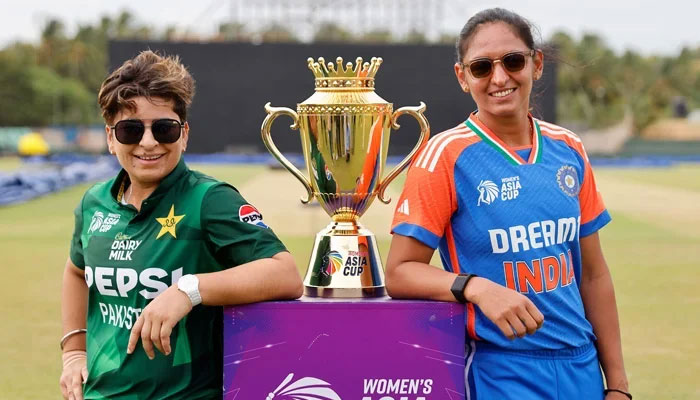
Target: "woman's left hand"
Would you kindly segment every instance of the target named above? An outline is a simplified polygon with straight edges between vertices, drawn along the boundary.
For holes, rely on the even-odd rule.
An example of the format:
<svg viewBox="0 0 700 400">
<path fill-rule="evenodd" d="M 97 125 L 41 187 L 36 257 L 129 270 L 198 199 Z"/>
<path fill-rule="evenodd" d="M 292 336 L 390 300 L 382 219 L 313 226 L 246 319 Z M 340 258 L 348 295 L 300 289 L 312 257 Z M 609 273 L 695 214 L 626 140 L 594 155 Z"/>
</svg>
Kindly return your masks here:
<svg viewBox="0 0 700 400">
<path fill-rule="evenodd" d="M 141 337 L 143 348 L 150 360 L 155 358 L 153 347 L 154 346 L 162 353 L 167 356 L 171 353 L 170 337 L 174 326 L 186 315 L 192 310 L 192 304 L 188 296 L 173 285 L 159 295 L 146 306 L 132 328 L 127 348 L 127 354 L 133 353 L 138 341 Z"/>
</svg>

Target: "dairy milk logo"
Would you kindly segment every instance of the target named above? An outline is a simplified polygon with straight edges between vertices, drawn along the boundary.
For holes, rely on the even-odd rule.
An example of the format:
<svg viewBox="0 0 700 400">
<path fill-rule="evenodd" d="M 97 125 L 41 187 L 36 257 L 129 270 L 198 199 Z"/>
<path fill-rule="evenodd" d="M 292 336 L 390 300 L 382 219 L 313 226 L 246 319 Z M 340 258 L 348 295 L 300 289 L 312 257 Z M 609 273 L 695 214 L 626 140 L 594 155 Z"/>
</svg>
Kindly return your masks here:
<svg viewBox="0 0 700 400">
<path fill-rule="evenodd" d="M 489 180 L 482 180 L 478 186 L 477 189 L 480 193 L 478 201 L 477 206 L 480 206 L 482 202 L 486 204 L 490 204 L 497 198 L 499 194 L 499 190 L 497 185 L 493 182 Z"/>
<path fill-rule="evenodd" d="M 248 204 L 244 204 L 239 209 L 239 219 L 244 222 L 264 228 L 269 228 L 263 221 L 262 215 L 256 208 Z"/>
<path fill-rule="evenodd" d="M 91 234 L 96 231 L 100 228 L 102 224 L 104 219 L 104 215 L 103 213 L 99 211 L 95 211 L 92 218 L 88 232 L 88 234 Z"/>
<path fill-rule="evenodd" d="M 273 392 L 269 393 L 265 400 L 272 400 L 276 399 L 283 400 L 307 400 L 311 399 L 318 400 L 342 400 L 340 396 L 332 389 L 330 383 L 314 377 L 304 377 L 293 382 L 294 373 L 290 373 L 283 381 Z"/>
</svg>

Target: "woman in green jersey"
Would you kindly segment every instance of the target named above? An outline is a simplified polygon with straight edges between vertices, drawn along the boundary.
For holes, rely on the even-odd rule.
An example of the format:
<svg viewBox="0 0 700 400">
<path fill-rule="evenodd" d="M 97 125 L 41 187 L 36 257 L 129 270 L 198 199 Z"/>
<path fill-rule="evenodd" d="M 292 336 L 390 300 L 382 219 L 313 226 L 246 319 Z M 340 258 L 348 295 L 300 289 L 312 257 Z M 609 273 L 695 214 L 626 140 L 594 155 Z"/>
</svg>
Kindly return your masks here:
<svg viewBox="0 0 700 400">
<path fill-rule="evenodd" d="M 69 257 L 66 263 L 62 286 L 63 364 L 60 386 L 64 399 L 130 398 L 220 399 L 222 395 L 222 314 L 220 306 L 276 299 L 294 299 L 302 294 L 302 283 L 293 259 L 253 206 L 247 203 L 234 187 L 189 169 L 181 158 L 188 141 L 190 128 L 185 117 L 194 93 L 194 81 L 177 57 L 164 57 L 147 50 L 127 61 L 104 81 L 98 96 L 104 119 L 109 152 L 117 157 L 122 169 L 115 178 L 95 185 L 87 191 L 75 211 L 75 226 Z"/>
</svg>

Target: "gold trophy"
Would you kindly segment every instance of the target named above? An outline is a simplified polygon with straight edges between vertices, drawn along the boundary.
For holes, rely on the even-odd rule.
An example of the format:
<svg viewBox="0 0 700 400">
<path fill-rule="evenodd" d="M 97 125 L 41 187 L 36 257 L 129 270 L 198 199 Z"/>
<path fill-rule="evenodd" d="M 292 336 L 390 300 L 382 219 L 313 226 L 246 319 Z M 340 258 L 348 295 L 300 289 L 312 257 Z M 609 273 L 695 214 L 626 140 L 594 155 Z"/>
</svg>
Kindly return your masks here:
<svg viewBox="0 0 700 400">
<path fill-rule="evenodd" d="M 358 219 L 368 208 L 376 196 L 387 205 L 391 201 L 383 195 L 389 183 L 406 167 L 429 137 L 429 125 L 423 113 L 426 104 L 414 107 L 403 107 L 393 112 L 393 106 L 375 93 L 374 77 L 382 62 L 382 58 L 372 58 L 370 63 L 363 63 L 361 58 L 357 58 L 354 66 L 349 61 L 344 67 L 342 58 L 338 57 L 335 65 L 320 58 L 315 63 L 312 58 L 308 58 L 308 66 L 315 75 L 315 93 L 297 106 L 297 111 L 283 107 L 271 107 L 269 102 L 264 107 L 268 114 L 261 127 L 262 139 L 270 153 L 303 184 L 307 192 L 306 198 L 300 199 L 304 204 L 315 198 L 332 219 L 331 223 L 317 235 L 304 281 L 306 295 L 312 297 L 380 297 L 385 295 L 384 274 L 374 234 L 360 224 Z M 419 141 L 409 154 L 382 179 L 383 170 L 386 163 L 391 129 L 398 129 L 397 118 L 404 114 L 409 114 L 418 120 L 421 131 Z M 281 115 L 288 115 L 294 120 L 291 129 L 299 129 L 308 178 L 283 156 L 272 141 L 270 129 L 275 119 Z"/>
</svg>

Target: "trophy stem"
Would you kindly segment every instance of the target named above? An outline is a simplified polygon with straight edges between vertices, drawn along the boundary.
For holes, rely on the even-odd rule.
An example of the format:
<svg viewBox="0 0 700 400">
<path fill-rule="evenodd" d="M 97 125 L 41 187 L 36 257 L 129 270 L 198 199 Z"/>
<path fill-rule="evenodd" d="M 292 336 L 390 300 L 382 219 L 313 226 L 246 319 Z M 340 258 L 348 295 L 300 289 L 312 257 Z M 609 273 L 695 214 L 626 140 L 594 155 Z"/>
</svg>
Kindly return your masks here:
<svg viewBox="0 0 700 400">
<path fill-rule="evenodd" d="M 304 295 L 311 297 L 346 297 L 350 298 L 381 297 L 386 294 L 384 286 L 384 273 L 374 234 L 356 221 L 334 221 L 317 234 L 309 265 L 304 281 Z"/>
</svg>

